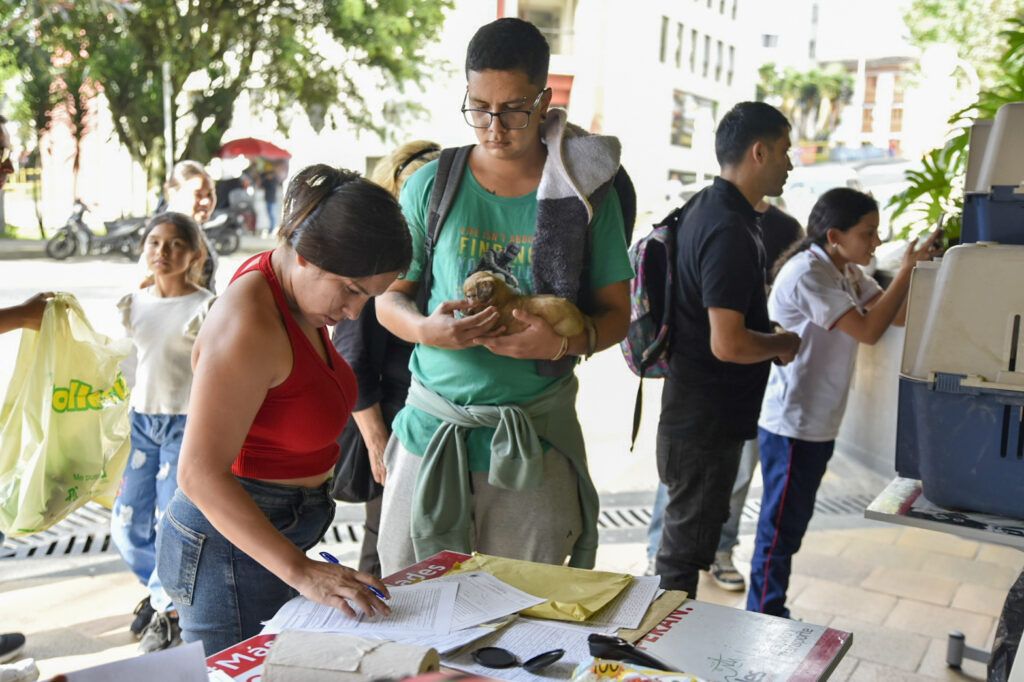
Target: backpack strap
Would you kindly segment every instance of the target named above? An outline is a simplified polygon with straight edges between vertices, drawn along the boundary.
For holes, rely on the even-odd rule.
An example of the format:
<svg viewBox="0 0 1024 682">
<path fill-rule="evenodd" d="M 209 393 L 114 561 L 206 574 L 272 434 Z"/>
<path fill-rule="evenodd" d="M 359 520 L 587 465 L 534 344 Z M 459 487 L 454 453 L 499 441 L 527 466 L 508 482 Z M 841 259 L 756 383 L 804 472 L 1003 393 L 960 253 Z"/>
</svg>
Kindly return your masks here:
<svg viewBox="0 0 1024 682">
<path fill-rule="evenodd" d="M 427 230 L 424 245 L 424 264 L 416 298 L 417 307 L 424 316 L 430 314 L 427 309 L 432 283 L 432 260 L 438 237 L 446 218 L 457 195 L 459 186 L 473 145 L 443 149 L 438 160 L 438 166 L 429 202 Z"/>
</svg>

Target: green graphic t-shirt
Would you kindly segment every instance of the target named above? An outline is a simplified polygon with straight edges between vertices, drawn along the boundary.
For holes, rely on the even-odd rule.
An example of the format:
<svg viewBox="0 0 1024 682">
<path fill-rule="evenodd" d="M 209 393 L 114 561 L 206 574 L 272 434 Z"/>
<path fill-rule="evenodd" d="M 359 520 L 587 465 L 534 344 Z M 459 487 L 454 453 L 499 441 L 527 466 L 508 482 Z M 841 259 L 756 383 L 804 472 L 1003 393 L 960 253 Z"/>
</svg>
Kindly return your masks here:
<svg viewBox="0 0 1024 682">
<path fill-rule="evenodd" d="M 510 243 L 519 246 L 519 253 L 509 267 L 523 293 L 534 294 L 531 267 L 532 246 L 537 212 L 536 192 L 517 197 L 502 197 L 490 194 L 478 183 L 467 164 L 457 195 L 439 237 L 432 260 L 433 284 L 427 307 L 430 312 L 446 300 L 463 300 L 462 284 L 487 251 L 503 252 Z M 410 359 L 411 374 L 426 387 L 458 405 L 502 405 L 523 403 L 533 398 L 559 379 L 537 375 L 534 361 L 509 358 L 479 347 L 455 351 L 417 344 Z M 589 284 L 594 291 L 613 283 L 631 279 L 634 274 L 628 260 L 618 196 L 611 189 L 592 223 L 592 253 Z M 417 171 L 404 185 L 400 201 L 412 235 L 414 259 L 405 279 L 421 281 L 429 201 L 438 164 L 435 160 Z M 421 456 L 441 421 L 408 405 L 395 418 L 393 428 L 401 443 L 411 452 Z M 476 428 L 467 436 L 471 471 L 488 471 L 493 428 Z"/>
</svg>

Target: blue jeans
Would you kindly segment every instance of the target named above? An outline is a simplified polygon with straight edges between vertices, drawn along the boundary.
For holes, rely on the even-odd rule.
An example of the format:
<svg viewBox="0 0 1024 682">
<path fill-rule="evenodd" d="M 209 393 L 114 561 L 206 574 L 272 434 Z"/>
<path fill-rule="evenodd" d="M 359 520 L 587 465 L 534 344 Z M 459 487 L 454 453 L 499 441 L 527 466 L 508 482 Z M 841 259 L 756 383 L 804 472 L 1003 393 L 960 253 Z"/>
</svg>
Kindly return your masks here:
<svg viewBox="0 0 1024 682">
<path fill-rule="evenodd" d="M 203 513 L 179 490 L 172 500 L 162 521 L 158 557 L 158 571 L 165 587 L 177 608 L 183 641 L 202 641 L 208 656 L 260 632 L 263 621 L 270 619 L 285 602 L 297 596 L 296 591 L 228 541 L 206 518 Z M 239 477 L 239 482 L 275 528 L 304 552 L 315 545 L 328 529 L 334 517 L 335 505 L 326 483 L 318 488 L 304 488 L 267 483 Z"/>
<path fill-rule="evenodd" d="M 150 603 L 156 611 L 166 611 L 172 608 L 171 601 L 162 586 L 156 570 L 156 547 L 159 521 L 177 488 L 177 465 L 186 422 L 186 415 L 149 415 L 132 411 L 130 415 L 131 425 L 131 454 L 120 484 L 111 519 L 111 537 L 126 563 L 150 592 Z"/>
<path fill-rule="evenodd" d="M 798 550 L 813 514 L 816 493 L 834 449 L 835 442 L 810 442 L 778 435 L 759 428 L 760 454 L 764 489 L 752 561 L 747 609 L 788 618 L 789 610 L 785 604 L 791 569 L 792 557 Z"/>
<path fill-rule="evenodd" d="M 268 201 L 266 205 L 268 213 L 269 223 L 269 230 L 270 234 L 274 233 L 277 227 L 279 211 L 279 205 L 277 201 L 272 202 Z"/>
<path fill-rule="evenodd" d="M 742 512 L 758 459 L 758 444 L 755 438 L 744 443 L 738 471 L 730 499 L 730 515 L 721 532 L 716 553 L 731 553 L 737 544 Z M 659 482 L 652 510 L 652 516 L 648 530 L 648 539 L 647 556 L 649 563 L 655 559 L 661 540 L 664 512 L 668 500 L 667 487 Z"/>
</svg>

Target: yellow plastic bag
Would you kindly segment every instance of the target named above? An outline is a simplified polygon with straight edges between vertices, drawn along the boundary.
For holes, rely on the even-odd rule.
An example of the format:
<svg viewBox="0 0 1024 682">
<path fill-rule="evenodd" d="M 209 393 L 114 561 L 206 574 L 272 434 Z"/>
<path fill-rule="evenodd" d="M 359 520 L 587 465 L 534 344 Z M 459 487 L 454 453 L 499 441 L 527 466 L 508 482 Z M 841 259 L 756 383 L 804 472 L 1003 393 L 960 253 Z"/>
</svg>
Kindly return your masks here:
<svg viewBox="0 0 1024 682">
<path fill-rule="evenodd" d="M 59 292 L 47 305 L 39 331 L 23 330 L 14 373 L 0 411 L 0 531 L 10 535 L 25 535 L 45 530 L 91 499 L 114 495 L 130 452 L 128 390 L 118 366 L 131 350 L 131 340 L 114 340 L 94 331 L 74 295 Z"/>
<path fill-rule="evenodd" d="M 585 621 L 617 597 L 634 579 L 630 575 L 538 563 L 474 553 L 470 559 L 456 566 L 451 573 L 482 571 L 493 575 L 511 586 L 548 601 L 520 611 L 521 615 L 545 619 L 579 622 Z"/>
</svg>

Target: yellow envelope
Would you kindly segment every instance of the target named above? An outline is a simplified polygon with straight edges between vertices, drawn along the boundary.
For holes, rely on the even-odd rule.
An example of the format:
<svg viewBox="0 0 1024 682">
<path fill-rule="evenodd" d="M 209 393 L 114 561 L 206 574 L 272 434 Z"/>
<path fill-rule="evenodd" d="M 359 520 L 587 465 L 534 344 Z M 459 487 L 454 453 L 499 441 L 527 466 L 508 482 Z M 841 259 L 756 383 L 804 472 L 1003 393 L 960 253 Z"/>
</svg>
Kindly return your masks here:
<svg viewBox="0 0 1024 682">
<path fill-rule="evenodd" d="M 450 573 L 480 571 L 487 572 L 514 587 L 537 597 L 546 598 L 546 602 L 522 611 L 522 615 L 548 619 L 579 622 L 585 621 L 610 602 L 632 582 L 630 575 L 558 566 L 504 558 L 475 553 L 471 559 L 456 566 Z"/>
</svg>

